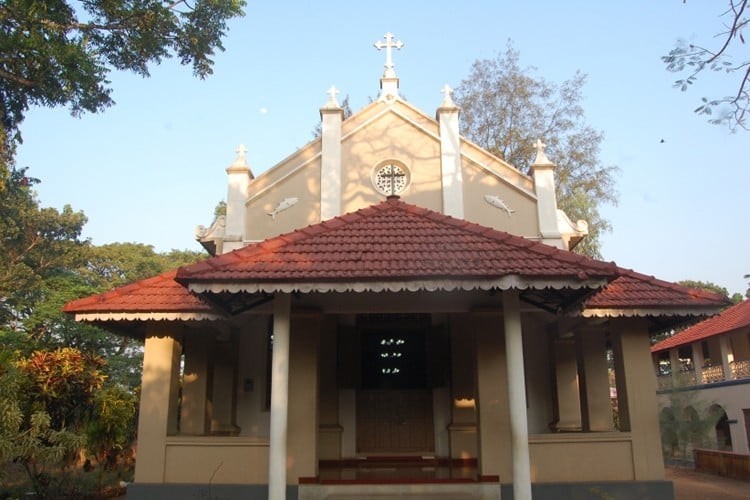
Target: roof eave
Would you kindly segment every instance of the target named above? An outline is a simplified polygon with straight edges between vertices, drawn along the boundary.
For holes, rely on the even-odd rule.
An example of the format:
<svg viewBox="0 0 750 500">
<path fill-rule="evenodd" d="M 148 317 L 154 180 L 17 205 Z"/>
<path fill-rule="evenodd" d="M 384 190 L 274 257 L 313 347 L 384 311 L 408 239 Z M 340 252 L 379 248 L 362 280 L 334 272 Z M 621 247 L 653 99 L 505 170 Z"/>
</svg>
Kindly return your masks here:
<svg viewBox="0 0 750 500">
<path fill-rule="evenodd" d="M 604 287 L 611 278 L 602 277 L 579 280 L 560 278 L 530 278 L 514 275 L 496 278 L 478 279 L 469 278 L 413 279 L 379 280 L 365 280 L 354 278 L 350 280 L 324 281 L 204 281 L 190 281 L 186 283 L 190 291 L 197 294 L 210 293 L 306 293 L 355 292 L 448 291 L 461 290 L 465 291 L 478 290 L 522 290 L 533 289 L 537 290 L 550 289 L 560 290 L 567 289 L 598 289 Z"/>
</svg>

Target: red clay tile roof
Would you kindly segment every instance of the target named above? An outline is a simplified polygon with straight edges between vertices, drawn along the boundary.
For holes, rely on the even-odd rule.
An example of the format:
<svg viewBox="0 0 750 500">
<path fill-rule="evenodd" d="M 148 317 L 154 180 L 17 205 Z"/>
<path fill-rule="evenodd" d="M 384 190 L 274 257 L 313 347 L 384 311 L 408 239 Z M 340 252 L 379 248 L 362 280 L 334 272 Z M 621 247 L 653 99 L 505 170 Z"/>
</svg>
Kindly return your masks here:
<svg viewBox="0 0 750 500">
<path fill-rule="evenodd" d="M 154 277 L 142 280 L 104 293 L 87 297 L 69 302 L 63 308 L 63 312 L 82 314 L 107 312 L 105 313 L 150 312 L 175 313 L 213 313 L 213 309 L 201 298 L 191 293 L 184 287 L 175 281 L 176 269 Z"/>
<path fill-rule="evenodd" d="M 597 292 L 585 302 L 585 307 L 591 309 L 606 309 L 637 308 L 641 309 L 658 308 L 701 307 L 720 308 L 729 304 L 723 296 L 698 289 L 689 288 L 654 278 L 628 269 L 618 268 L 620 276 L 602 290 Z"/>
<path fill-rule="evenodd" d="M 750 327 L 750 300 L 745 300 L 729 308 L 717 315 L 678 333 L 652 346 L 651 351 L 658 352 L 709 338 L 718 335 L 736 330 L 741 328 Z"/>
<path fill-rule="evenodd" d="M 179 269 L 176 280 L 186 284 L 202 282 L 227 283 L 248 282 L 252 283 L 343 282 L 430 280 L 488 280 L 514 276 L 541 284 L 546 280 L 564 281 L 567 287 L 585 286 L 588 280 L 608 281 L 616 277 L 616 266 L 455 218 L 391 198 L 387 201 Z"/>
<path fill-rule="evenodd" d="M 675 308 L 717 308 L 725 304 L 719 296 L 689 289 L 588 258 L 391 199 L 385 202 L 173 271 L 101 294 L 73 301 L 65 306 L 64 311 L 99 319 L 147 319 L 155 317 L 177 319 L 187 313 L 204 317 L 220 315 L 208 303 L 188 291 L 185 284 L 204 281 L 227 282 L 257 281 L 294 283 L 305 281 L 432 280 L 464 278 L 479 280 L 490 277 L 517 275 L 541 282 L 563 278 L 568 283 L 580 283 L 588 278 L 616 279 L 586 302 L 585 309 L 612 310 Z"/>
</svg>

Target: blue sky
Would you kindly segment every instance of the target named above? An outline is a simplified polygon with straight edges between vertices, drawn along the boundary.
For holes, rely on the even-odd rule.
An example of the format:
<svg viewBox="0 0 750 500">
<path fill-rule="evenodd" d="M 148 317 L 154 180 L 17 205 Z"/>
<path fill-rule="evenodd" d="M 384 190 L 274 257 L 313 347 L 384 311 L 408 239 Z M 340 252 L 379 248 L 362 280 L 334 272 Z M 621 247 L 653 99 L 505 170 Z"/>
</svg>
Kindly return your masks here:
<svg viewBox="0 0 750 500">
<path fill-rule="evenodd" d="M 115 241 L 153 244 L 158 251 L 201 248 L 194 240 L 194 226 L 210 224 L 216 203 L 226 197 L 226 169 L 241 142 L 250 150 L 246 156 L 256 176 L 311 140 L 328 87 L 335 85 L 357 111 L 377 96 L 385 56 L 372 45 L 390 30 L 406 45 L 393 56 L 403 96 L 431 116 L 441 101 L 443 84 L 458 85 L 476 59 L 489 58 L 504 50 L 509 38 L 520 53 L 522 66 L 536 66 L 536 75 L 560 83 L 579 70 L 588 75 L 583 102 L 588 123 L 606 134 L 600 157 L 605 164 L 619 165 L 619 206 L 603 208 L 614 229 L 602 239 L 604 257 L 626 267 L 670 281 L 692 279 L 716 282 L 733 293 L 747 289 L 749 234 L 746 202 L 750 181 L 747 159 L 749 134 L 714 126 L 692 112 L 702 96 L 720 97 L 734 92 L 737 79 L 717 77 L 704 78 L 686 94 L 671 88 L 677 76 L 667 72 L 660 60 L 680 38 L 707 45 L 721 28 L 722 1 L 643 0 L 586 2 L 450 1 L 366 2 L 352 1 L 249 2 L 245 18 L 232 22 L 223 53 L 217 54 L 214 75 L 204 81 L 193 78 L 190 69 L 170 60 L 152 68 L 150 79 L 123 73 L 110 73 L 116 105 L 100 114 L 73 118 L 63 109 L 33 109 L 22 126 L 24 143 L 18 150 L 17 163 L 43 182 L 36 188 L 43 207 L 69 204 L 89 217 L 83 234 L 98 245 Z"/>
</svg>

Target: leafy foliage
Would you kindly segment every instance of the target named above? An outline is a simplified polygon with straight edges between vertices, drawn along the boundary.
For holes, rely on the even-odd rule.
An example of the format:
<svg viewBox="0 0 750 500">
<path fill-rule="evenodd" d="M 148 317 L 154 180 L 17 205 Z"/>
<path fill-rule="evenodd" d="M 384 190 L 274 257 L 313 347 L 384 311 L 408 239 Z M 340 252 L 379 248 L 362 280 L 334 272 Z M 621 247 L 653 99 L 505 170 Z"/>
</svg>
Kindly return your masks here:
<svg viewBox="0 0 750 500">
<path fill-rule="evenodd" d="M 706 72 L 718 72 L 739 77 L 739 83 L 734 93 L 720 98 L 701 97 L 701 104 L 694 111 L 699 114 L 707 115 L 711 124 L 726 124 L 734 131 L 738 127 L 749 130 L 746 116 L 750 107 L 750 58 L 745 60 L 733 58 L 730 49 L 737 48 L 737 43 L 745 44 L 744 31 L 750 22 L 748 15 L 748 0 L 728 0 L 728 8 L 719 16 L 726 20 L 723 24 L 723 30 L 714 37 L 718 40 L 717 46 L 710 48 L 680 40 L 668 55 L 661 57 L 669 72 L 684 73 L 684 77 L 677 80 L 673 85 L 684 92 L 696 83 L 700 74 Z"/>
<path fill-rule="evenodd" d="M 45 472 L 46 468 L 64 461 L 85 445 L 85 438 L 82 434 L 71 431 L 63 427 L 54 427 L 52 417 L 42 408 L 35 405 L 25 390 L 35 385 L 17 367 L 17 362 L 9 351 L 1 351 L 0 356 L 0 463 L 15 461 L 23 465 L 38 497 L 45 498 L 50 485 L 50 478 Z"/>
<path fill-rule="evenodd" d="M 21 330 L 36 306 L 45 298 L 43 284 L 46 278 L 53 276 L 62 269 L 76 267 L 82 264 L 88 243 L 79 239 L 86 217 L 80 212 L 75 212 L 67 204 L 61 212 L 53 208 L 41 208 L 31 188 L 38 180 L 26 176 L 26 169 L 18 170 L 14 168 L 10 172 L 4 191 L 0 195 L 0 246 L 0 324 L 0 328 L 15 331 Z"/>
<path fill-rule="evenodd" d="M 92 0 L 73 3 L 67 0 L 6 0 L 0 4 L 0 121 L 5 131 L 16 140 L 19 125 L 30 106 L 68 106 L 75 116 L 85 112 L 98 112 L 113 104 L 107 75 L 110 69 L 132 71 L 143 76 L 149 76 L 149 63 L 159 63 L 165 58 L 177 56 L 182 64 L 192 66 L 194 75 L 203 78 L 212 73 L 213 56 L 216 50 L 224 50 L 221 40 L 228 30 L 227 23 L 230 19 L 243 15 L 244 0 Z"/>
<path fill-rule="evenodd" d="M 111 385 L 95 393 L 93 402 L 95 418 L 88 420 L 86 428 L 86 434 L 88 441 L 88 448 L 102 465 L 110 465 L 116 458 L 118 453 L 127 447 L 132 441 L 136 432 L 135 418 L 137 405 L 137 398 L 133 393 L 120 386 Z"/>
<path fill-rule="evenodd" d="M 454 97 L 462 111 L 463 132 L 468 138 L 526 173 L 535 157 L 534 142 L 540 138 L 548 145 L 547 154 L 556 164 L 558 205 L 572 220 L 585 219 L 589 224 L 590 235 L 576 248 L 578 252 L 601 258 L 599 236 L 610 229 L 610 224 L 598 211 L 602 203 L 617 204 L 617 194 L 614 187 L 614 177 L 618 170 L 616 166 L 603 166 L 599 158 L 599 151 L 604 135 L 587 125 L 581 103 L 585 76 L 577 72 L 573 78 L 557 85 L 533 75 L 534 68 L 521 68 L 519 52 L 509 42 L 505 52 L 499 54 L 493 59 L 478 60 L 473 63 L 469 76 L 456 88 Z"/>
<path fill-rule="evenodd" d="M 79 430 L 83 422 L 87 421 L 90 417 L 95 392 L 102 388 L 106 377 L 101 370 L 105 360 L 69 347 L 64 347 L 51 351 L 36 351 L 18 362 L 19 371 L 26 376 L 28 382 L 24 396 L 32 408 L 44 411 L 49 415 L 52 427 L 59 429 L 67 427 Z"/>
</svg>

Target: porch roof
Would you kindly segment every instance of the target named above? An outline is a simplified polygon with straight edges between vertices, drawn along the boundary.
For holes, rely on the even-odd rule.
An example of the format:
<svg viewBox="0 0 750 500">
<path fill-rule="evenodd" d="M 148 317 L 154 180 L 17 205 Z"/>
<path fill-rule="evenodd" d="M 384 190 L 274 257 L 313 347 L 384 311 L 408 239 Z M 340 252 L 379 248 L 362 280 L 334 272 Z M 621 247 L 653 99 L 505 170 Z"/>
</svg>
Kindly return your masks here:
<svg viewBox="0 0 750 500">
<path fill-rule="evenodd" d="M 196 320 L 219 319 L 223 316 L 202 298 L 189 292 L 185 287 L 175 281 L 176 269 L 168 272 L 123 286 L 107 292 L 68 302 L 63 309 L 64 313 L 76 313 L 76 319 L 89 321 L 120 320 Z"/>
<path fill-rule="evenodd" d="M 700 289 L 690 288 L 668 282 L 624 268 L 618 268 L 619 276 L 605 288 L 597 292 L 586 301 L 583 315 L 589 317 L 628 316 L 695 316 L 714 314 L 729 303 L 723 296 Z"/>
<path fill-rule="evenodd" d="M 538 305 L 567 303 L 584 298 L 582 315 L 598 317 L 636 316 L 692 316 L 714 313 L 727 303 L 720 296 L 683 287 L 552 247 L 391 199 L 385 202 L 185 267 L 100 294 L 69 302 L 63 310 L 84 321 L 213 320 L 227 317 L 227 311 L 244 309 L 248 303 L 226 306 L 233 292 L 258 292 L 261 296 L 278 292 L 350 290 L 356 291 L 517 288 L 526 290 L 524 299 Z"/>
<path fill-rule="evenodd" d="M 750 300 L 744 300 L 717 315 L 680 332 L 652 346 L 651 352 L 661 352 L 676 347 L 689 344 L 743 328 L 750 327 Z"/>
<path fill-rule="evenodd" d="M 372 291 L 482 289 L 599 289 L 618 275 L 614 263 L 605 263 L 409 204 L 392 197 L 384 202 L 178 269 L 176 279 L 197 293 L 284 292 Z"/>
</svg>

